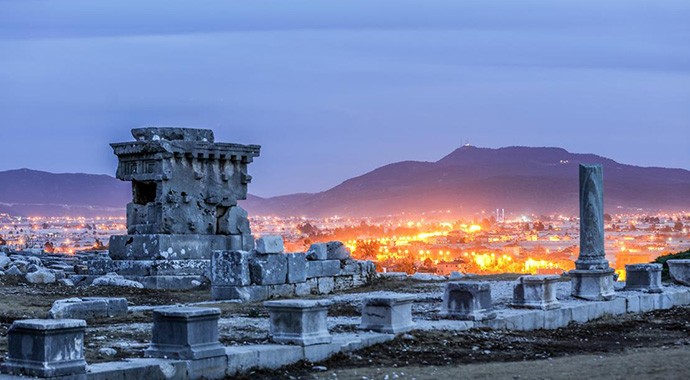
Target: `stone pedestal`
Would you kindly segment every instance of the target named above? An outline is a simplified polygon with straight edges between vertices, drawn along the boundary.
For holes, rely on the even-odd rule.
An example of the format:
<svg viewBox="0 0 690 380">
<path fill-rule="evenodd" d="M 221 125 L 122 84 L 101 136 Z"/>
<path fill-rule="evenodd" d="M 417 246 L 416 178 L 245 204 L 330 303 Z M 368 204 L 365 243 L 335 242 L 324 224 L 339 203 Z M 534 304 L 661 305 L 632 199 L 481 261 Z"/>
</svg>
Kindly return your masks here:
<svg viewBox="0 0 690 380">
<path fill-rule="evenodd" d="M 396 294 L 387 294 L 367 297 L 363 302 L 360 329 L 392 334 L 396 334 L 410 331 L 414 326 L 412 319 L 412 305 L 415 299 L 414 295 Z"/>
<path fill-rule="evenodd" d="M 690 286 L 690 260 L 686 259 L 676 259 L 674 260 L 667 260 L 666 262 L 669 267 L 669 273 L 671 277 L 675 282 L 688 286 Z"/>
<path fill-rule="evenodd" d="M 634 264 L 625 266 L 626 272 L 626 281 L 625 290 L 631 290 L 644 291 L 650 293 L 660 293 L 663 291 L 661 283 L 661 278 L 662 264 Z"/>
<path fill-rule="evenodd" d="M 571 279 L 571 292 L 572 296 L 583 299 L 595 301 L 610 300 L 614 298 L 614 269 L 610 268 L 609 269 L 591 270 L 573 270 L 568 273 Z"/>
<path fill-rule="evenodd" d="M 225 350 L 218 340 L 218 322 L 220 315 L 220 310 L 216 308 L 168 307 L 154 310 L 153 317 L 153 331 L 151 344 L 145 352 L 145 357 L 158 358 L 193 360 L 224 356 Z"/>
<path fill-rule="evenodd" d="M 516 307 L 546 310 L 559 308 L 560 304 L 556 297 L 556 285 L 561 277 L 557 276 L 523 276 L 518 279 L 518 283 L 515 287 L 513 297 L 512 306 Z"/>
<path fill-rule="evenodd" d="M 282 300 L 278 301 L 268 301 L 263 303 L 268 310 L 270 317 L 270 334 L 273 341 L 279 343 L 291 343 L 306 346 L 328 343 L 331 343 L 332 338 L 328 331 L 326 321 L 328 309 L 332 302 L 321 300 Z"/>
<path fill-rule="evenodd" d="M 442 310 L 441 315 L 448 318 L 467 320 L 473 320 L 477 321 L 482 320 L 492 319 L 497 316 L 492 310 L 492 304 L 490 284 L 485 282 L 449 282 L 446 287 L 443 298 Z"/>
<path fill-rule="evenodd" d="M 67 319 L 44 320 L 35 319 L 14 321 L 8 332 L 8 356 L 6 361 L 2 366 L 2 372 L 10 374 L 46 378 L 68 377 L 76 379 L 86 379 L 86 363 L 84 357 L 84 335 L 86 324 L 85 320 Z"/>
</svg>

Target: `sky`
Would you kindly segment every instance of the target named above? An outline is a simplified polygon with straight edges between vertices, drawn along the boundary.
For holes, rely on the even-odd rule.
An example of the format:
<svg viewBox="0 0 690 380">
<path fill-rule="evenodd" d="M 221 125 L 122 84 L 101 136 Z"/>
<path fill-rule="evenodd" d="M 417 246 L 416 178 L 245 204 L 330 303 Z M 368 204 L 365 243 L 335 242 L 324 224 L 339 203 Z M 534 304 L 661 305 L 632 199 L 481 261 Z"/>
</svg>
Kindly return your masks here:
<svg viewBox="0 0 690 380">
<path fill-rule="evenodd" d="M 129 129 L 147 125 L 185 126 L 214 129 L 217 141 L 262 145 L 261 155 L 248 168 L 254 179 L 249 192 L 261 196 L 321 191 L 386 164 L 406 160 L 436 161 L 465 143 L 483 147 L 524 146 L 559 146 L 573 152 L 598 154 L 630 165 L 690 168 L 690 2 L 686 0 L 556 0 L 225 0 L 221 1 L 133 0 L 0 0 L 0 170 L 27 168 L 57 172 L 83 172 L 115 175 L 116 159 L 108 143 L 132 140 Z"/>
</svg>

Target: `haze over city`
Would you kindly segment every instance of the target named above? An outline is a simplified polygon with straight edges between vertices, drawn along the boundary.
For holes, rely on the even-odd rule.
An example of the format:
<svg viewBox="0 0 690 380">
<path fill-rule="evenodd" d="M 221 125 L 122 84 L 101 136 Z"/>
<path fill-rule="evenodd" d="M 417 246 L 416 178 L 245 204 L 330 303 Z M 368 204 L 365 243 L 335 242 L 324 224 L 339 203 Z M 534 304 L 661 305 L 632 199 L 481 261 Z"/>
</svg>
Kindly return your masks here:
<svg viewBox="0 0 690 380">
<path fill-rule="evenodd" d="M 210 1 L 201 6 L 192 1 L 66 1 L 2 1 L 0 15 L 0 118 L 5 144 L 0 153 L 0 170 L 27 168 L 59 172 L 82 172 L 112 175 L 116 161 L 106 144 L 129 139 L 129 129 L 143 125 L 178 125 L 214 129 L 219 141 L 262 144 L 262 156 L 252 165 L 252 194 L 264 196 L 321 191 L 380 166 L 402 160 L 435 161 L 465 143 L 483 147 L 524 146 L 558 146 L 577 153 L 595 153 L 627 164 L 690 169 L 690 126 L 690 47 L 686 42 L 690 31 L 690 4 L 685 1 L 556 1 L 344 1 Z"/>
</svg>

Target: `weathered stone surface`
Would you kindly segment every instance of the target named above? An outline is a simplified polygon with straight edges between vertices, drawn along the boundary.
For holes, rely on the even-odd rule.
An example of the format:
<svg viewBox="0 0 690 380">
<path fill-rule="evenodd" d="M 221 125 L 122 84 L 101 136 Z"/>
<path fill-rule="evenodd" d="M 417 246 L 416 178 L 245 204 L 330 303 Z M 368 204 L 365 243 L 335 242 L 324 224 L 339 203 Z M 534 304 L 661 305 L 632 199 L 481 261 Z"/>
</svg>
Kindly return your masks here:
<svg viewBox="0 0 690 380">
<path fill-rule="evenodd" d="M 212 285 L 231 286 L 246 286 L 251 284 L 249 265 L 249 261 L 253 256 L 250 252 L 242 251 L 213 251 L 211 258 L 211 281 Z"/>
<path fill-rule="evenodd" d="M 322 277 L 331 277 L 340 274 L 340 260 L 319 260 L 317 261 L 307 261 L 306 266 L 306 272 L 307 278 Z"/>
<path fill-rule="evenodd" d="M 287 283 L 298 283 L 305 282 L 307 278 L 307 272 L 306 265 L 307 267 L 306 253 L 291 253 L 286 255 L 287 259 L 288 272 L 287 273 Z"/>
<path fill-rule="evenodd" d="M 333 293 L 335 286 L 335 281 L 333 277 L 319 277 L 318 280 L 318 294 L 329 294 Z"/>
<path fill-rule="evenodd" d="M 466 275 L 460 272 L 456 271 L 452 271 L 450 274 L 449 278 L 451 281 L 455 281 L 463 279 L 467 276 Z"/>
<path fill-rule="evenodd" d="M 63 376 L 78 376 L 86 373 L 86 363 L 84 359 L 84 333 L 86 325 L 85 321 L 70 319 L 46 320 L 32 319 L 34 320 L 19 320 L 14 322 L 8 331 L 8 358 L 2 366 L 3 372 L 11 374 L 47 378 Z"/>
<path fill-rule="evenodd" d="M 409 331 L 415 326 L 412 320 L 412 304 L 415 298 L 414 295 L 394 293 L 366 297 L 363 302 L 360 329 L 392 334 L 396 334 Z"/>
<path fill-rule="evenodd" d="M 278 254 L 284 252 L 284 242 L 282 236 L 274 235 L 269 236 L 263 236 L 257 239 L 255 243 L 256 245 L 256 251 L 261 254 Z"/>
<path fill-rule="evenodd" d="M 146 235 L 116 235 L 110 237 L 110 257 L 114 260 L 177 260 L 200 259 L 210 260 L 211 251 L 222 250 L 234 250 L 231 246 L 231 237 L 223 235 L 180 235 L 148 234 Z"/>
<path fill-rule="evenodd" d="M 206 129 L 200 129 L 167 127 L 163 128 L 155 127 L 147 127 L 143 128 L 136 128 L 131 131 L 133 137 L 138 141 L 158 141 L 162 140 L 175 141 L 195 141 L 213 143 L 214 141 L 214 135 L 212 130 Z"/>
<path fill-rule="evenodd" d="M 600 270 L 573 270 L 568 273 L 571 279 L 572 296 L 588 300 L 611 300 L 615 295 L 613 283 L 614 283 L 613 277 L 615 272 L 612 268 Z"/>
<path fill-rule="evenodd" d="M 167 307 L 154 310 L 154 319 L 153 334 L 151 344 L 145 352 L 146 357 L 166 358 L 193 360 L 205 359 L 225 356 L 225 350 L 218 340 L 218 322 L 221 310 L 214 308 L 174 307 Z"/>
<path fill-rule="evenodd" d="M 228 235 L 240 235 L 244 234 L 251 235 L 251 230 L 247 211 L 239 206 L 232 206 L 226 214 L 219 219 L 218 233 Z"/>
<path fill-rule="evenodd" d="M 652 293 L 660 293 L 663 291 L 661 283 L 661 278 L 662 264 L 634 264 L 625 266 L 626 272 L 626 281 L 625 290 L 637 290 Z"/>
<path fill-rule="evenodd" d="M 0 270 L 1 270 L 7 267 L 7 266 L 11 261 L 7 255 L 3 253 L 0 253 Z"/>
<path fill-rule="evenodd" d="M 9 276 L 19 276 L 23 274 L 23 273 L 17 266 L 13 265 L 8 269 L 4 272 L 4 273 Z"/>
<path fill-rule="evenodd" d="M 350 251 L 342 242 L 338 241 L 332 241 L 327 243 L 327 260 L 345 260 L 350 259 Z"/>
<path fill-rule="evenodd" d="M 614 297 L 613 277 L 616 271 L 610 268 L 605 256 L 604 231 L 603 176 L 603 169 L 601 165 L 588 165 L 580 164 L 579 168 L 580 188 L 579 196 L 580 202 L 580 250 L 575 270 L 569 272 L 572 286 L 572 296 L 589 300 L 608 300 Z"/>
<path fill-rule="evenodd" d="M 295 284 L 281 284 L 279 285 L 268 285 L 268 298 L 270 299 L 291 297 L 295 296 Z"/>
<path fill-rule="evenodd" d="M 310 246 L 307 252 L 307 260 L 327 260 L 328 253 L 327 244 L 325 243 L 315 243 Z"/>
<path fill-rule="evenodd" d="M 512 306 L 545 310 L 560 308 L 560 304 L 556 297 L 556 286 L 560 278 L 559 276 L 521 276 L 518 281 L 514 289 Z"/>
<path fill-rule="evenodd" d="M 35 271 L 26 274 L 25 278 L 29 283 L 38 284 L 48 284 L 56 282 L 56 275 L 51 271 L 47 269 L 42 268 Z"/>
<path fill-rule="evenodd" d="M 213 300 L 239 300 L 245 302 L 255 302 L 269 299 L 268 286 L 257 285 L 245 286 L 230 286 L 214 285 L 211 289 L 211 295 Z"/>
<path fill-rule="evenodd" d="M 110 273 L 106 275 L 95 279 L 94 279 L 91 286 L 106 286 L 125 287 L 140 288 L 144 288 L 144 285 L 139 282 L 125 279 L 121 276 L 114 273 Z"/>
<path fill-rule="evenodd" d="M 304 346 L 319 344 L 329 343 L 333 340 L 327 329 L 326 319 L 328 308 L 331 304 L 329 301 L 319 300 L 284 300 L 280 301 L 268 301 L 263 304 L 268 310 L 270 317 L 270 333 L 272 340 L 278 343 L 292 343 Z"/>
<path fill-rule="evenodd" d="M 604 209 L 603 186 L 603 167 L 600 165 L 590 165 L 580 164 L 579 169 L 580 191 L 580 251 L 578 259 L 576 262 L 576 269 L 580 270 L 599 269 L 609 269 L 609 264 L 605 257 L 604 232 Z"/>
<path fill-rule="evenodd" d="M 492 310 L 492 305 L 490 284 L 485 282 L 449 282 L 446 287 L 443 298 L 442 309 L 442 315 L 446 317 L 464 320 L 480 320 L 493 319 L 496 315 Z"/>
<path fill-rule="evenodd" d="M 690 260 L 686 259 L 685 260 L 679 259 L 673 260 L 666 260 L 669 267 L 669 271 L 671 278 L 676 282 L 690 287 Z"/>
<path fill-rule="evenodd" d="M 431 282 L 436 282 L 443 281 L 447 280 L 447 278 L 443 276 L 431 274 L 429 273 L 416 273 L 412 275 L 411 274 L 410 279 L 418 281 Z"/>
<path fill-rule="evenodd" d="M 50 318 L 57 319 L 86 319 L 110 317 L 126 315 L 128 310 L 127 300 L 123 298 L 92 297 L 90 298 L 74 298 L 58 300 L 54 302 L 49 314 Z"/>
<path fill-rule="evenodd" d="M 266 285 L 285 284 L 287 280 L 287 273 L 288 269 L 287 264 L 287 256 L 283 254 L 275 254 L 273 255 L 260 255 L 255 257 L 250 260 L 249 265 L 252 283 L 259 285 Z"/>
</svg>

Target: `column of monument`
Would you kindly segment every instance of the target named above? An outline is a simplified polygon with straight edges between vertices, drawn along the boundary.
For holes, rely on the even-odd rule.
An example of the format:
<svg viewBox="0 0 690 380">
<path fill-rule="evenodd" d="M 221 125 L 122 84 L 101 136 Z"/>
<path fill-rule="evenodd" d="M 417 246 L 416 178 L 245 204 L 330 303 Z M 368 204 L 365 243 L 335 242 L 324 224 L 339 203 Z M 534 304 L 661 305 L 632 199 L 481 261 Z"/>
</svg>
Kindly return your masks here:
<svg viewBox="0 0 690 380">
<path fill-rule="evenodd" d="M 614 297 L 613 280 L 614 270 L 610 267 L 605 255 L 604 224 L 603 181 L 603 169 L 601 165 L 592 165 L 580 164 L 579 170 L 580 232 L 580 250 L 578 259 L 576 263 L 576 269 L 569 272 L 572 285 L 572 295 L 576 297 L 591 300 L 608 300 Z"/>
</svg>

